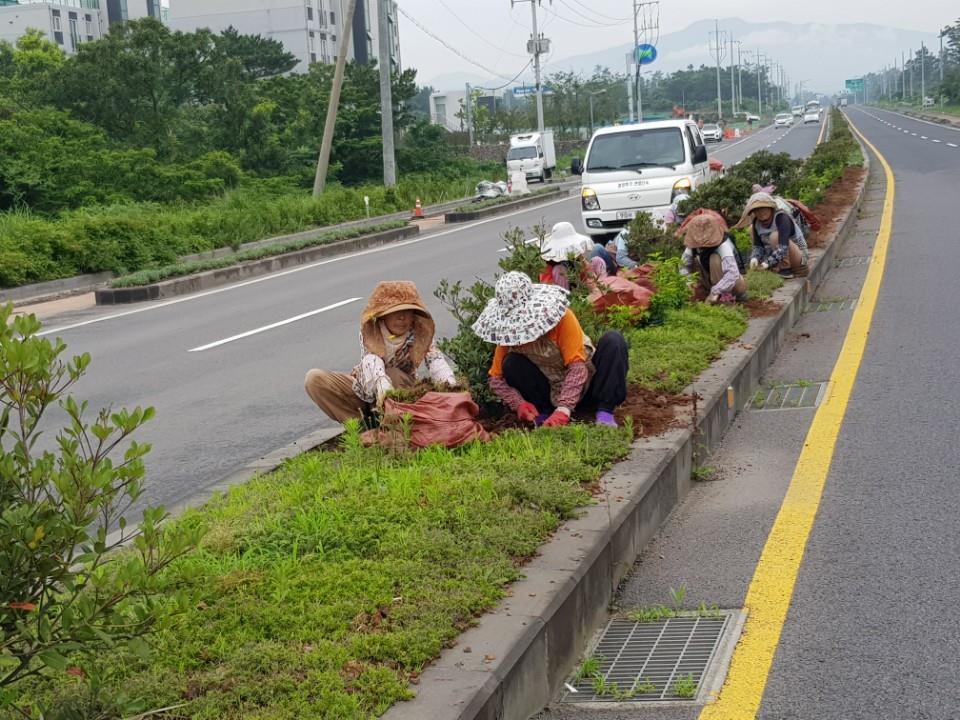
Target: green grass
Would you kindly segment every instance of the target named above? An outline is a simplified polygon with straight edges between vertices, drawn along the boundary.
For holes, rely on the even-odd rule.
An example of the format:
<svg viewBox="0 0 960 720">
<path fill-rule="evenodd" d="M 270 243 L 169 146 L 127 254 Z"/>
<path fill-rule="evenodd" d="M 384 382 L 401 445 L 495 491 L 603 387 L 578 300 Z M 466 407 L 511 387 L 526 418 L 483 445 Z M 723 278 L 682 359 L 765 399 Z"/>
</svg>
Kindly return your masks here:
<svg viewBox="0 0 960 720">
<path fill-rule="evenodd" d="M 769 271 L 757 270 L 748 270 L 746 277 L 749 297 L 755 299 L 769 299 L 775 291 L 783 287 L 785 281 L 777 273 Z"/>
<path fill-rule="evenodd" d="M 357 432 L 348 433 L 342 453 L 312 453 L 292 460 L 275 474 L 256 479 L 176 521 L 208 528 L 201 547 L 165 573 L 167 586 L 187 589 L 193 596 L 192 609 L 174 626 L 152 637 L 153 655 L 146 660 L 120 655 L 104 658 L 99 701 L 90 698 L 77 682 L 63 676 L 51 686 L 33 685 L 34 696 L 77 717 L 125 717 L 134 713 L 116 706 L 120 699 L 140 698 L 136 712 L 182 704 L 163 718 L 373 718 L 411 694 L 407 683 L 449 643 L 503 596 L 505 585 L 522 575 L 521 566 L 560 523 L 592 499 L 585 487 L 630 448 L 630 432 L 579 425 L 555 431 L 508 432 L 487 445 L 471 445 L 456 451 L 430 449 L 406 456 L 361 447 Z"/>
<path fill-rule="evenodd" d="M 406 220 L 380 224 L 325 233 L 316 237 L 297 241 L 269 245 L 218 258 L 204 259 L 167 265 L 157 268 L 144 270 L 114 279 L 110 285 L 114 288 L 122 288 L 146 285 L 168 279 L 231 266 L 245 262 L 274 256 L 307 248 L 329 244 L 338 241 L 407 226 Z"/>
<path fill-rule="evenodd" d="M 746 314 L 740 307 L 712 306 L 696 303 L 677 310 L 668 310 L 664 324 L 630 331 L 626 336 L 630 346 L 630 365 L 628 380 L 651 390 L 674 393 L 681 391 L 720 354 L 727 344 L 742 334 L 747 328 Z"/>
</svg>

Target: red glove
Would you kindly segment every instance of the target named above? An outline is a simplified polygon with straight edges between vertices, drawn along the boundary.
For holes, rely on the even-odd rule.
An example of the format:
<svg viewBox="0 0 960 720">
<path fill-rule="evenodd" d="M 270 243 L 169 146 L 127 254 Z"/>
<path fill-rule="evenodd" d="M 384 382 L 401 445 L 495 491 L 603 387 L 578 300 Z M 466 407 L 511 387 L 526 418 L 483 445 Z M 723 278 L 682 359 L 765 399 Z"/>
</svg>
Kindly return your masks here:
<svg viewBox="0 0 960 720">
<path fill-rule="evenodd" d="M 538 413 L 536 406 L 529 402 L 525 402 L 521 403 L 517 410 L 518 418 L 523 422 L 533 424 L 536 420 Z"/>
<path fill-rule="evenodd" d="M 568 425 L 570 421 L 570 416 L 567 414 L 559 410 L 555 410 L 543 424 L 542 427 L 559 427 Z"/>
</svg>

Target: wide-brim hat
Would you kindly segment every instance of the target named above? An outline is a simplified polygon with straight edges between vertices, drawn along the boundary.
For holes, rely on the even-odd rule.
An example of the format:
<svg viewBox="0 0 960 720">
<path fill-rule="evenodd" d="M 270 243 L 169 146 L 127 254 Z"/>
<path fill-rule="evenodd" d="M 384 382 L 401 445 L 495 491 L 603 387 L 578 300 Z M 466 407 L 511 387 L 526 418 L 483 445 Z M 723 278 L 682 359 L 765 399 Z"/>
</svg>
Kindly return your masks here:
<svg viewBox="0 0 960 720">
<path fill-rule="evenodd" d="M 561 222 L 554 225 L 551 232 L 546 238 L 542 250 L 542 257 L 545 261 L 554 262 L 561 262 L 567 260 L 572 256 L 579 257 L 590 251 L 595 243 L 588 236 L 577 233 L 572 224 L 568 222 Z"/>
<path fill-rule="evenodd" d="M 435 330 L 435 323 L 424 303 L 415 284 L 410 281 L 383 281 L 375 287 L 361 316 L 361 337 L 364 346 L 367 350 L 383 357 L 385 352 L 385 344 L 381 333 L 377 326 L 380 319 L 389 314 L 405 310 L 412 310 L 415 314 L 414 324 L 415 340 L 411 355 L 416 365 L 422 360 L 433 341 Z"/>
<path fill-rule="evenodd" d="M 683 240 L 686 247 L 693 249 L 718 247 L 724 241 L 728 228 L 726 223 L 719 214 L 711 212 L 702 212 L 688 218 L 681 226 L 677 233 Z"/>
<path fill-rule="evenodd" d="M 740 220 L 734 227 L 734 229 L 739 229 L 747 226 L 751 223 L 754 211 L 763 208 L 768 208 L 776 210 L 778 206 L 773 196 L 764 192 L 759 192 L 753 194 L 748 201 Z"/>
<path fill-rule="evenodd" d="M 520 272 L 508 272 L 497 281 L 494 298 L 490 300 L 473 327 L 475 334 L 486 342 L 509 347 L 513 347 L 534 341 L 546 334 L 558 325 L 566 313 L 569 303 L 568 292 L 558 286 L 539 284 L 534 284 L 528 276 Z"/>
</svg>

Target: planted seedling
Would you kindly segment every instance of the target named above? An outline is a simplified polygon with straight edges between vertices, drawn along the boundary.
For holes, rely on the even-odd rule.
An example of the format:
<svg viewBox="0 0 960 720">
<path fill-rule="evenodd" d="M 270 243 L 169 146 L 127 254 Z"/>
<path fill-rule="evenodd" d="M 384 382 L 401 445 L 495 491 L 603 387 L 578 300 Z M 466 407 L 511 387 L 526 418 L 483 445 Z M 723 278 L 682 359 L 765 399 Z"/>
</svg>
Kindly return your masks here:
<svg viewBox="0 0 960 720">
<path fill-rule="evenodd" d="M 676 696 L 683 699 L 690 699 L 695 696 L 698 688 L 698 684 L 694 679 L 692 673 L 688 673 L 685 677 L 680 678 L 676 682 L 673 689 Z"/>
</svg>

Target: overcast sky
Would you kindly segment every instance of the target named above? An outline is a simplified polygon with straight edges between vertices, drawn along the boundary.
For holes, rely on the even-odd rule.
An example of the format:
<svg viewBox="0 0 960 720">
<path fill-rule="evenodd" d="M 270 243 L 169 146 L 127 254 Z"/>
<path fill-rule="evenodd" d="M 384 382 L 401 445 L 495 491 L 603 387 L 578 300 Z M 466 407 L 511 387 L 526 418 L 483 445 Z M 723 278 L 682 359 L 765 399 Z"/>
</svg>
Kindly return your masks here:
<svg viewBox="0 0 960 720">
<path fill-rule="evenodd" d="M 698 20 L 718 17 L 736 17 L 755 22 L 787 21 L 797 23 L 841 24 L 863 22 L 903 29 L 934 33 L 960 16 L 960 5 L 946 0 L 915 0 L 909 3 L 881 3 L 876 0 L 806 0 L 788 3 L 765 0 L 683 0 L 662 0 L 660 7 L 661 33 L 680 31 Z M 433 33 L 442 37 L 464 55 L 501 75 L 512 77 L 526 65 L 525 43 L 530 32 L 531 16 L 529 2 L 519 3 L 511 9 L 510 0 L 398 0 L 401 7 Z M 552 0 L 544 0 L 539 13 L 542 28 L 553 43 L 553 58 L 558 59 L 632 42 L 631 0 Z M 401 14 L 401 49 L 403 66 L 418 68 L 418 77 L 424 80 L 446 73 L 467 72 L 486 77 L 490 75 L 426 35 Z"/>
</svg>

